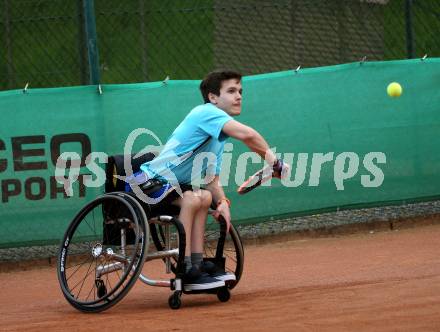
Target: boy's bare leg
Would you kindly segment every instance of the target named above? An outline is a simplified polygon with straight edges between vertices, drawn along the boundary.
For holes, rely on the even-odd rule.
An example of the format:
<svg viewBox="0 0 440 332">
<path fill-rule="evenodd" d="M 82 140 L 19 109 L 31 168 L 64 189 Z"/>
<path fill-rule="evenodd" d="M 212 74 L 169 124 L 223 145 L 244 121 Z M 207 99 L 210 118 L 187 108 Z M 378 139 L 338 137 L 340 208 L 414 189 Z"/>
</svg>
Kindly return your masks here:
<svg viewBox="0 0 440 332">
<path fill-rule="evenodd" d="M 186 239 L 185 256 L 191 256 L 192 240 L 191 234 L 193 230 L 193 226 L 196 214 L 200 210 L 201 206 L 201 198 L 195 194 L 191 191 L 187 191 L 183 193 L 183 197 L 179 198 L 173 202 L 173 205 L 176 205 L 180 207 L 179 219 L 182 223 L 184 227 L 186 235 Z"/>
<path fill-rule="evenodd" d="M 204 238 L 206 222 L 208 214 L 208 211 L 211 205 L 212 199 L 211 193 L 206 190 L 201 190 L 195 193 L 198 195 L 201 200 L 201 204 L 200 209 L 196 212 L 193 225 L 192 224 L 191 243 L 191 253 L 204 253 Z"/>
</svg>

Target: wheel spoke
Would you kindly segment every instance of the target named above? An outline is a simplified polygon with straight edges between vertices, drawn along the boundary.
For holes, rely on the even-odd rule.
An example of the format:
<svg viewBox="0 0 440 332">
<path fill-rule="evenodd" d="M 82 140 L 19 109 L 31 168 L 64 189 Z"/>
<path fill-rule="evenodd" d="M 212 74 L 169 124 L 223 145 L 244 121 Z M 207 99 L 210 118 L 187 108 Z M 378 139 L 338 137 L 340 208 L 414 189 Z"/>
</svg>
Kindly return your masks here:
<svg viewBox="0 0 440 332">
<path fill-rule="evenodd" d="M 67 281 L 75 275 L 84 264 L 85 266 L 86 262 L 91 258 L 86 258 L 85 261 L 82 262 L 77 265 L 76 264 L 77 268 L 77 269 L 71 274 L 70 275 L 67 279 Z M 69 269 L 76 267 L 74 266 L 69 266 L 71 267 L 66 267 L 66 272 Z"/>
<path fill-rule="evenodd" d="M 83 278 L 81 283 L 81 279 L 74 287 L 74 288 L 70 289 L 73 291 L 80 283 L 81 285 L 79 292 L 77 294 L 77 298 L 79 298 L 79 296 L 82 290 L 83 284 L 84 286 L 85 281 L 90 274 L 91 273 L 90 269 L 91 271 L 91 266 L 93 262 L 91 263 L 90 263 L 86 274 L 84 278 Z"/>
</svg>

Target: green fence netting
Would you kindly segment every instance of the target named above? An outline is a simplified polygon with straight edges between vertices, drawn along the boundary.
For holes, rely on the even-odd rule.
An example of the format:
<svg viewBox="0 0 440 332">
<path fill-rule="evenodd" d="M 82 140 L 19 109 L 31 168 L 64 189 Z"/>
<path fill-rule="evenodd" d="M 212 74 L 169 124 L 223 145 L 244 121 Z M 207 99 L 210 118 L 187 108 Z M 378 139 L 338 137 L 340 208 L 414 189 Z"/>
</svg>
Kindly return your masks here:
<svg viewBox="0 0 440 332">
<path fill-rule="evenodd" d="M 437 35 L 440 30 L 440 2 L 433 0 L 187 0 L 77 0 L 73 1 L 53 0 L 2 0 L 0 4 L 0 90 L 23 88 L 28 82 L 31 87 L 52 87 L 94 84 L 98 81 L 105 84 L 144 82 L 162 80 L 168 76 L 172 79 L 201 79 L 206 72 L 218 68 L 237 68 L 247 75 L 309 67 L 325 66 L 356 61 L 364 57 L 374 61 L 421 57 L 427 54 L 431 57 L 440 57 L 440 40 Z"/>
<path fill-rule="evenodd" d="M 223 170 L 232 169 L 221 174 L 227 195 L 233 200 L 232 211 L 235 222 L 242 223 L 280 216 L 304 214 L 318 211 L 428 199 L 440 196 L 440 146 L 438 138 L 440 125 L 440 58 L 401 61 L 353 63 L 335 66 L 282 72 L 245 77 L 243 111 L 238 120 L 257 129 L 283 158 L 292 164 L 292 172 L 287 182 L 272 180 L 272 186 L 263 186 L 244 196 L 238 196 L 235 191 L 238 183 L 264 164 L 255 160 L 242 143 L 230 139 L 223 162 Z M 84 204 L 103 192 L 103 186 L 93 188 L 85 185 L 85 176 L 90 173 L 95 181 L 98 173 L 83 165 L 80 176 L 73 186 L 73 197 L 67 198 L 63 191 L 63 186 L 55 181 L 55 163 L 61 152 L 76 152 L 82 157 L 91 152 L 103 152 L 109 155 L 122 153 L 128 136 L 137 128 L 146 128 L 156 134 L 163 142 L 191 108 L 202 102 L 198 89 L 199 81 L 172 81 L 125 85 L 103 85 L 101 95 L 96 86 L 48 89 L 13 90 L 0 93 L 1 130 L 0 135 L 0 175 L 1 193 L 0 222 L 0 247 L 57 243 L 72 217 Z M 404 89 L 401 98 L 390 98 L 386 93 L 386 86 L 393 81 L 399 82 Z M 156 142 L 153 137 L 143 134 L 136 141 L 132 150 L 137 151 Z"/>
</svg>

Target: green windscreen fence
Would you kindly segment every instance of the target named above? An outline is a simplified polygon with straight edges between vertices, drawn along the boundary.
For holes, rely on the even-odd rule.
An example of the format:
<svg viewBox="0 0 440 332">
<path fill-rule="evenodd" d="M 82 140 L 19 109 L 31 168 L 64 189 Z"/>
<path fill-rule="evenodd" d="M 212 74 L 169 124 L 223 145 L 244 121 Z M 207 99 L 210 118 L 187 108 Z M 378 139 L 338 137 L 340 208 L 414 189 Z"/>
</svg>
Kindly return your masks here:
<svg viewBox="0 0 440 332">
<path fill-rule="evenodd" d="M 225 149 L 221 179 L 226 193 L 233 203 L 232 214 L 236 224 L 331 210 L 430 199 L 440 197 L 440 58 L 404 61 L 356 63 L 244 77 L 243 111 L 237 120 L 254 128 L 264 136 L 274 150 L 293 167 L 290 176 L 282 181 L 276 180 L 243 196 L 236 194 L 237 184 L 263 166 L 263 162 L 247 149 L 243 143 L 230 139 Z M 0 172 L 1 194 L 0 223 L 0 248 L 38 244 L 53 244 L 58 242 L 70 221 L 82 206 L 103 192 L 104 155 L 122 154 L 128 138 L 133 136 L 138 128 L 149 129 L 134 140 L 132 152 L 159 145 L 154 135 L 163 142 L 191 109 L 202 102 L 198 89 L 199 81 L 170 81 L 131 85 L 103 85 L 101 91 L 95 86 L 48 89 L 13 90 L 0 93 L 1 130 L 0 135 Z M 55 180 L 55 167 L 58 157 L 65 152 L 76 153 L 81 160 L 81 167 L 70 198 L 65 194 L 63 186 Z M 399 98 L 390 98 L 385 90 L 390 82 L 398 82 L 404 90 Z M 101 151 L 101 157 L 86 161 L 86 156 Z"/>
</svg>

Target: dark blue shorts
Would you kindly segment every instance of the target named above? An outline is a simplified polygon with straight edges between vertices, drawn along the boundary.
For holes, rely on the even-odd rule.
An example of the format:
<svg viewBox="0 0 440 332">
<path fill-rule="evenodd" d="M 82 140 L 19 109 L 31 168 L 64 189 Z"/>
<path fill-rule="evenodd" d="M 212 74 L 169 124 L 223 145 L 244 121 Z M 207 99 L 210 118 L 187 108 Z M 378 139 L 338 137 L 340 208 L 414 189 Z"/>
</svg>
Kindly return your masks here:
<svg viewBox="0 0 440 332">
<path fill-rule="evenodd" d="M 171 204 L 175 200 L 180 197 L 177 191 L 173 188 L 171 184 L 167 182 L 163 182 L 162 187 L 157 190 L 153 192 L 148 193 L 149 198 L 158 198 L 162 196 L 166 191 L 166 193 L 160 202 L 156 203 L 162 205 Z M 126 179 L 125 192 L 133 192 L 129 182 L 133 182 L 139 185 L 145 183 L 148 179 L 147 175 L 142 171 L 135 173 Z M 192 190 L 192 186 L 184 184 L 180 184 L 180 186 L 182 193 L 186 191 Z"/>
</svg>

